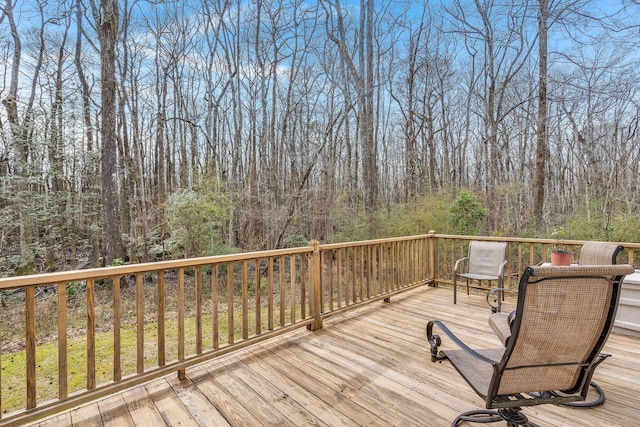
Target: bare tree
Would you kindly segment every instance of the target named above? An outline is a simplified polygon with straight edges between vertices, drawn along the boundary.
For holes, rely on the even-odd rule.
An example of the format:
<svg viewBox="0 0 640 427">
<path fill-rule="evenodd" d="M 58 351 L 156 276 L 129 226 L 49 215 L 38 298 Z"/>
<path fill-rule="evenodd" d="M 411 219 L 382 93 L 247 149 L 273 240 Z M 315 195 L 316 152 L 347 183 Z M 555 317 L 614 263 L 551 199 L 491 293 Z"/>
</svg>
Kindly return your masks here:
<svg viewBox="0 0 640 427">
<path fill-rule="evenodd" d="M 116 113 L 117 101 L 115 61 L 119 27 L 119 21 L 118 0 L 100 0 L 100 6 L 96 5 L 94 0 L 90 0 L 100 44 L 101 74 L 101 110 L 102 114 L 101 129 L 101 140 L 102 146 L 101 155 L 102 199 L 103 235 L 105 247 L 105 261 L 107 265 L 114 260 L 123 256 L 123 246 L 118 199 L 117 164 L 117 118 Z"/>
</svg>

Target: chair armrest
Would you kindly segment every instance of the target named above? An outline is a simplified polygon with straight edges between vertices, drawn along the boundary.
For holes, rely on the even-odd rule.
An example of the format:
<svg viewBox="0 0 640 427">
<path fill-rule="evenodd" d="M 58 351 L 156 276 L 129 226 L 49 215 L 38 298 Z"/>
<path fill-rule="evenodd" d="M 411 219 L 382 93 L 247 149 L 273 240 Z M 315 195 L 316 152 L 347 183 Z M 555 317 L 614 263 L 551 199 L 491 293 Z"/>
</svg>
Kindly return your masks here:
<svg viewBox="0 0 640 427">
<path fill-rule="evenodd" d="M 454 274 L 456 273 L 460 273 L 461 271 L 459 270 L 462 265 L 464 264 L 464 271 L 465 273 L 468 268 L 468 262 L 469 258 L 468 257 L 464 257 L 464 258 L 459 259 L 455 262 L 454 269 Z"/>
<path fill-rule="evenodd" d="M 502 264 L 500 266 L 498 276 L 504 278 L 504 270 L 507 264 L 507 262 L 505 259 Z"/>
<path fill-rule="evenodd" d="M 441 344 L 440 336 L 433 334 L 433 326 L 437 326 L 463 350 L 467 353 L 476 358 L 490 364 L 494 365 L 499 363 L 499 361 L 493 360 L 488 358 L 472 349 L 465 344 L 440 321 L 434 320 L 428 322 L 426 328 L 427 339 L 430 345 L 431 359 L 432 362 L 447 360 L 446 356 L 442 354 L 438 354 L 438 348 Z"/>
</svg>

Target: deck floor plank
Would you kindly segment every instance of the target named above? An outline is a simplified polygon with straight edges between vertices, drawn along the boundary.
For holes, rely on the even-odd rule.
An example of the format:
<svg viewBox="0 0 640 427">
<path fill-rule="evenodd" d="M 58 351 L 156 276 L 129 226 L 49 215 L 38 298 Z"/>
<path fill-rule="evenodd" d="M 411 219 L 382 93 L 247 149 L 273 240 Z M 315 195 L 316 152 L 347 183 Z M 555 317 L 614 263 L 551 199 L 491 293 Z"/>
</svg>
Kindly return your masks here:
<svg viewBox="0 0 640 427">
<path fill-rule="evenodd" d="M 197 422 L 200 427 L 229 427 L 230 425 L 227 421 L 218 411 L 215 407 L 199 390 L 189 378 L 187 378 L 181 382 L 176 375 L 168 377 L 168 382 L 175 393 Z"/>
<path fill-rule="evenodd" d="M 98 402 L 98 406 L 101 414 L 103 423 L 105 427 L 134 427 L 135 424 L 128 411 L 126 402 L 121 394 L 117 394 L 104 399 Z"/>
<path fill-rule="evenodd" d="M 167 425 L 156 407 L 145 386 L 137 386 L 124 392 L 123 393 L 123 398 L 127 403 L 127 407 L 130 415 L 133 421 L 136 426 L 145 426 L 143 425 L 158 427 Z"/>
<path fill-rule="evenodd" d="M 66 426 L 102 425 L 143 426 L 182 425 L 206 427 L 221 426 L 389 426 L 447 426 L 459 413 L 485 405 L 449 363 L 430 363 L 425 332 L 426 321 L 440 319 L 472 347 L 483 348 L 501 346 L 487 322 L 490 311 L 482 294 L 474 292 L 469 296 L 460 292 L 457 305 L 452 305 L 452 289 L 423 287 L 394 297 L 390 303 L 379 302 L 325 319 L 323 329 L 311 333 L 303 329 L 286 334 L 188 369 L 186 379 L 180 382 L 175 374 L 66 412 L 34 425 L 45 426 L 59 425 Z M 598 367 L 593 378 L 605 391 L 607 398 L 603 406 L 586 410 L 547 405 L 523 409 L 531 421 L 546 427 L 624 427 L 640 425 L 640 345 L 640 338 L 611 334 L 604 351 L 613 355 Z M 515 305 L 508 299 L 503 311 L 511 311 Z M 443 349 L 453 344 L 443 336 Z"/>
</svg>

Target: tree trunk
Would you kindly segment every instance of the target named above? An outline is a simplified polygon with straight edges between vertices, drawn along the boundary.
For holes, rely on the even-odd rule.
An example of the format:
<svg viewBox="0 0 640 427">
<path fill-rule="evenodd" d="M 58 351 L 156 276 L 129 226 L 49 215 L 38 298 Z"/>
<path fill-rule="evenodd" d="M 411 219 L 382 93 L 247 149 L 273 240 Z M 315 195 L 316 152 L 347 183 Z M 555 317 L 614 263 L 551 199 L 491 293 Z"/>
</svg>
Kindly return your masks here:
<svg viewBox="0 0 640 427">
<path fill-rule="evenodd" d="M 92 4 L 100 46 L 101 69 L 102 121 L 101 131 L 102 147 L 101 154 L 102 202 L 103 227 L 105 250 L 105 264 L 109 264 L 114 260 L 123 256 L 123 249 L 117 192 L 117 179 L 116 88 L 116 77 L 115 68 L 116 46 L 118 35 L 118 0 L 101 0 L 99 9 Z"/>
<path fill-rule="evenodd" d="M 538 227 L 542 219 L 545 190 L 545 170 L 548 147 L 547 138 L 547 25 L 548 7 L 547 0 L 539 0 L 539 25 L 538 30 L 539 34 L 539 78 L 538 107 L 537 132 L 536 163 L 534 185 L 533 215 L 532 219 L 537 222 Z"/>
</svg>

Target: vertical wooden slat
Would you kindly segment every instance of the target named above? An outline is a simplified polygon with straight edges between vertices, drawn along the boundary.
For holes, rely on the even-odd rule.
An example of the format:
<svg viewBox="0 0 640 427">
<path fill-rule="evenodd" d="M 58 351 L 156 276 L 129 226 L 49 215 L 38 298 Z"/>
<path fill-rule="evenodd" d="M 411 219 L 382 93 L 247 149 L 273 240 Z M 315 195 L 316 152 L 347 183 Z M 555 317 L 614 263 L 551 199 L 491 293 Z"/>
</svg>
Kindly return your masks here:
<svg viewBox="0 0 640 427">
<path fill-rule="evenodd" d="M 334 309 L 334 266 L 333 268 L 334 251 L 328 251 L 324 253 L 326 253 L 327 263 L 327 281 L 328 289 L 327 289 L 329 297 L 328 300 L 329 311 L 332 312 Z"/>
<path fill-rule="evenodd" d="M 157 291 L 157 317 L 158 319 L 157 326 L 158 366 L 165 366 L 166 362 L 166 351 L 165 338 L 166 334 L 165 325 L 165 307 L 166 303 L 165 280 L 165 273 L 163 269 L 158 272 Z"/>
<path fill-rule="evenodd" d="M 290 316 L 291 322 L 292 324 L 296 323 L 296 298 L 297 294 L 296 289 L 296 260 L 295 255 L 291 255 L 290 258 L 290 307 L 291 311 Z"/>
<path fill-rule="evenodd" d="M 377 258 L 377 254 L 378 244 L 372 246 L 371 251 L 371 268 L 370 266 L 372 285 L 372 296 L 378 296 L 378 287 L 377 283 L 378 273 L 379 266 Z"/>
<path fill-rule="evenodd" d="M 218 283 L 219 268 L 218 264 L 212 265 L 212 284 L 211 282 L 212 290 L 212 333 L 213 349 L 219 349 L 219 281 Z"/>
<path fill-rule="evenodd" d="M 387 243 L 381 243 L 378 255 L 379 256 L 380 272 L 380 276 L 379 285 L 381 293 L 385 293 L 388 291 L 387 286 L 388 281 L 386 276 L 387 272 L 387 263 L 386 259 L 387 251 Z"/>
<path fill-rule="evenodd" d="M 68 381 L 67 358 L 67 322 L 66 283 L 59 283 L 57 287 L 58 301 L 58 398 L 62 400 L 66 399 L 68 395 Z"/>
<path fill-rule="evenodd" d="M 178 361 L 185 361 L 185 291 L 184 268 L 179 268 L 178 271 L 178 336 Z M 180 381 L 184 380 L 186 377 L 186 373 L 185 369 L 178 369 L 178 377 Z"/>
<path fill-rule="evenodd" d="M 533 242 L 529 247 L 529 265 L 534 265 L 536 264 L 535 259 L 535 245 Z"/>
<path fill-rule="evenodd" d="M 234 344 L 234 309 L 233 305 L 234 301 L 234 273 L 233 275 L 234 263 L 230 261 L 227 265 L 227 300 L 228 322 L 228 344 Z"/>
<path fill-rule="evenodd" d="M 321 259 L 321 253 L 319 249 L 319 243 L 317 240 L 313 240 L 308 243 L 314 250 L 310 256 L 310 268 L 309 277 L 311 282 L 310 299 L 310 310 L 314 320 L 312 324 L 308 326 L 308 329 L 314 331 L 322 328 L 322 314 L 320 301 L 322 296 L 321 289 L 322 285 L 321 280 L 321 268 L 322 264 Z"/>
<path fill-rule="evenodd" d="M 248 261 L 243 259 L 242 264 L 242 336 L 244 340 L 248 339 L 249 334 L 248 331 L 249 326 L 248 313 Z"/>
<path fill-rule="evenodd" d="M 96 386 L 96 361 L 95 338 L 95 287 L 94 280 L 88 279 L 86 283 L 86 302 L 87 324 L 87 331 L 86 335 L 87 343 L 87 390 L 93 390 Z"/>
<path fill-rule="evenodd" d="M 280 296 L 280 326 L 284 328 L 285 322 L 285 263 L 285 257 L 281 256 L 279 259 L 279 274 Z"/>
<path fill-rule="evenodd" d="M 337 297 L 337 305 L 338 309 L 342 308 L 343 302 L 343 293 L 342 291 L 343 287 L 342 270 L 343 272 L 342 265 L 342 252 L 343 252 L 341 248 L 336 250 L 336 275 Z"/>
<path fill-rule="evenodd" d="M 114 381 L 118 381 L 122 378 L 121 361 L 121 299 L 120 286 L 121 276 L 114 276 L 112 279 L 113 301 L 113 335 L 114 339 L 113 370 L 113 377 Z"/>
<path fill-rule="evenodd" d="M 260 335 L 262 331 L 261 316 L 262 318 L 261 303 L 261 262 L 260 258 L 256 258 L 255 263 L 255 284 L 256 288 L 255 292 L 256 314 L 256 335 Z"/>
<path fill-rule="evenodd" d="M 178 287 L 177 291 L 178 317 L 178 360 L 183 361 L 185 357 L 185 291 L 184 268 L 178 268 Z"/>
<path fill-rule="evenodd" d="M 137 346 L 136 369 L 138 374 L 143 373 L 144 371 L 144 287 L 142 274 L 138 273 L 136 276 L 136 309 L 137 331 Z"/>
<path fill-rule="evenodd" d="M 359 273 L 360 279 L 359 277 L 360 287 L 360 301 L 364 301 L 365 297 L 365 287 L 368 283 L 368 279 L 365 273 L 365 261 L 364 263 L 365 255 L 365 250 L 364 246 L 360 246 L 359 251 Z"/>
<path fill-rule="evenodd" d="M 357 252 L 357 248 L 353 246 L 351 252 L 352 258 L 351 263 L 352 295 L 352 302 L 353 304 L 357 303 L 358 292 L 357 291 L 358 269 Z"/>
<path fill-rule="evenodd" d="M 25 288 L 25 320 L 26 332 L 25 341 L 26 363 L 26 384 L 27 391 L 26 409 L 34 409 L 36 405 L 36 357 L 35 353 L 36 349 L 35 311 L 35 286 L 29 286 Z"/>
<path fill-rule="evenodd" d="M 268 263 L 268 316 L 268 329 L 273 331 L 274 325 L 274 302 L 273 298 L 274 286 L 274 258 L 269 256 Z"/>
<path fill-rule="evenodd" d="M 307 262 L 307 254 L 301 254 L 300 257 L 301 261 L 300 266 L 300 297 L 301 315 L 301 319 L 306 319 L 307 290 L 307 282 L 306 278 Z"/>
<path fill-rule="evenodd" d="M 202 266 L 197 266 L 196 269 L 196 335 L 196 354 L 202 354 L 202 297 L 203 275 Z"/>
</svg>

